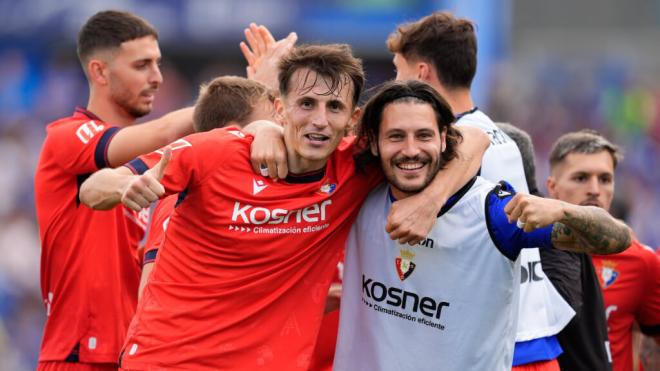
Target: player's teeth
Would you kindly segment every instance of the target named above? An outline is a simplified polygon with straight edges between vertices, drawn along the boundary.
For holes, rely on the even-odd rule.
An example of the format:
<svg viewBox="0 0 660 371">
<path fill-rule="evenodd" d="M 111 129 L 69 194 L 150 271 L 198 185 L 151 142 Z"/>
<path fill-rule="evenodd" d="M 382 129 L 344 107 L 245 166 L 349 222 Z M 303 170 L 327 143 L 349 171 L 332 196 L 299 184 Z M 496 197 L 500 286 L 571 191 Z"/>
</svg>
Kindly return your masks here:
<svg viewBox="0 0 660 371">
<path fill-rule="evenodd" d="M 405 170 L 413 170 L 418 169 L 422 167 L 422 164 L 418 163 L 402 163 L 398 166 Z"/>
</svg>

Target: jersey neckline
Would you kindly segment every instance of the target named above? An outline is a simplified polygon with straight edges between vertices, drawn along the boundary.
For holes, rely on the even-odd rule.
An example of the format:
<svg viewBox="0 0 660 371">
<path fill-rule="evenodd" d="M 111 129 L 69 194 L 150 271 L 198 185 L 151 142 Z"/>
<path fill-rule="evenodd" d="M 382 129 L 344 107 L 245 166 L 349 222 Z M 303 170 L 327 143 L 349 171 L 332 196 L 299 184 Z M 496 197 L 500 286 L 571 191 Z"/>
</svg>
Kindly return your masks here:
<svg viewBox="0 0 660 371">
<path fill-rule="evenodd" d="M 318 170 L 308 172 L 300 174 L 289 173 L 285 179 L 286 182 L 289 183 L 294 184 L 311 183 L 319 181 L 324 178 L 325 174 L 326 166 Z"/>
<path fill-rule="evenodd" d="M 440 217 L 450 210 L 467 192 L 474 184 L 477 178 L 476 176 L 471 179 L 460 189 L 448 199 L 439 212 L 437 217 Z M 391 186 L 388 186 L 388 196 L 391 202 L 394 202 L 398 200 L 394 196 L 391 191 Z"/>
</svg>

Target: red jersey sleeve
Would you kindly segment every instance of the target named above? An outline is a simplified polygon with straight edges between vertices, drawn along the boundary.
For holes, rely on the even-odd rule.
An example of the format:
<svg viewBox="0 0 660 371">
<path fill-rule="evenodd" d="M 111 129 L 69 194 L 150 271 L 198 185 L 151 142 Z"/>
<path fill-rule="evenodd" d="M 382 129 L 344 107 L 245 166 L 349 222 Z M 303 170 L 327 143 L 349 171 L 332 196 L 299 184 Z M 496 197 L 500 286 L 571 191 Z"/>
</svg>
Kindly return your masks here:
<svg viewBox="0 0 660 371">
<path fill-rule="evenodd" d="M 660 335 L 660 258 L 650 248 L 644 247 L 646 253 L 644 256 L 648 270 L 647 282 L 646 287 L 639 312 L 637 316 L 637 320 L 643 333 L 647 335 Z"/>
<path fill-rule="evenodd" d="M 201 182 L 208 174 L 218 168 L 225 158 L 225 151 L 231 150 L 232 141 L 238 138 L 245 138 L 244 134 L 232 127 L 217 129 L 208 132 L 196 133 L 180 139 L 168 145 L 172 152 L 172 156 L 161 181 L 166 190 L 166 195 L 183 192 L 192 184 Z M 160 149 L 156 151 L 142 156 L 125 164 L 134 174 L 141 174 L 157 164 L 160 160 L 164 149 Z"/>
<path fill-rule="evenodd" d="M 72 174 L 82 174 L 91 173 L 99 169 L 109 166 L 107 155 L 108 146 L 113 137 L 120 129 L 116 126 L 90 119 L 91 120 L 77 120 L 63 124 L 49 127 L 48 134 L 49 147 L 53 149 L 53 155 L 57 155 L 59 164 L 65 172 Z"/>
</svg>

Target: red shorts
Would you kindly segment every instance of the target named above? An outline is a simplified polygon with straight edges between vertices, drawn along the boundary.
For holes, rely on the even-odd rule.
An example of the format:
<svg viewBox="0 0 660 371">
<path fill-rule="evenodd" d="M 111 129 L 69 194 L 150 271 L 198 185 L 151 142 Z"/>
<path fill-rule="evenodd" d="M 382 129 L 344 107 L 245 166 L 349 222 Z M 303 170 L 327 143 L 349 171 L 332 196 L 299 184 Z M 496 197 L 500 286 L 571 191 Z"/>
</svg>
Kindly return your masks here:
<svg viewBox="0 0 660 371">
<path fill-rule="evenodd" d="M 74 362 L 52 361 L 47 361 L 45 362 L 39 362 L 37 367 L 37 371 L 117 371 L 118 369 L 117 365 L 112 363 L 86 363 Z"/>
<path fill-rule="evenodd" d="M 512 367 L 512 371 L 560 371 L 559 362 L 555 359 L 552 360 L 536 362 Z"/>
</svg>

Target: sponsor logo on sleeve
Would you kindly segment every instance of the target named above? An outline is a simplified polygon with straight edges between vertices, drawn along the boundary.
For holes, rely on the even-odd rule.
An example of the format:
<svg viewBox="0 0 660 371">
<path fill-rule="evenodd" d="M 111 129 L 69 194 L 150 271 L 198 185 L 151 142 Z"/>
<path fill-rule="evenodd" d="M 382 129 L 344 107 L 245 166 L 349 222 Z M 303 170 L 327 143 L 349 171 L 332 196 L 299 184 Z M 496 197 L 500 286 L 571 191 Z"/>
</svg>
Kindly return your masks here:
<svg viewBox="0 0 660 371">
<path fill-rule="evenodd" d="M 76 131 L 76 135 L 83 144 L 87 144 L 97 133 L 101 132 L 104 128 L 104 124 L 98 124 L 93 120 L 81 124 Z"/>
</svg>

